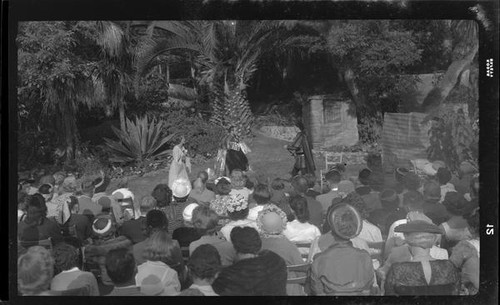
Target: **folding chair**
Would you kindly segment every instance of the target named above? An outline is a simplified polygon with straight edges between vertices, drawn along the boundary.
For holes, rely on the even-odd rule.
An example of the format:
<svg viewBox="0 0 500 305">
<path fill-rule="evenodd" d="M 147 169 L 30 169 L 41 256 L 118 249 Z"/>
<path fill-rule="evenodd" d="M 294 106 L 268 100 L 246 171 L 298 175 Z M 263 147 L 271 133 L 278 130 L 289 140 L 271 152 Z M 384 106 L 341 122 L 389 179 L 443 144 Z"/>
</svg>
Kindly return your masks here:
<svg viewBox="0 0 500 305">
<path fill-rule="evenodd" d="M 295 243 L 295 244 L 299 250 L 302 249 L 308 249 L 307 253 L 302 253 L 302 250 L 301 252 L 301 256 L 304 261 L 307 261 L 309 254 L 309 250 L 311 247 L 311 243 Z"/>
<path fill-rule="evenodd" d="M 311 264 L 310 263 L 306 263 L 304 264 L 287 266 L 287 271 L 290 276 L 291 271 L 292 272 L 296 273 L 300 273 L 300 276 L 296 276 L 287 278 L 287 284 L 299 284 L 304 285 L 306 282 L 308 276 L 308 272 L 310 268 Z"/>
</svg>

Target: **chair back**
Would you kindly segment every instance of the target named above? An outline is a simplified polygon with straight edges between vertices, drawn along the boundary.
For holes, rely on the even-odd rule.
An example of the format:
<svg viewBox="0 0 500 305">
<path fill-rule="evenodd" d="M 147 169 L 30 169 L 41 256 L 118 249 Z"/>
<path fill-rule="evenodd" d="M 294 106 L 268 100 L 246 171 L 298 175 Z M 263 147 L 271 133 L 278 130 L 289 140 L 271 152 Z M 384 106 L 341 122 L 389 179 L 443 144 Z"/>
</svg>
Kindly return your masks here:
<svg viewBox="0 0 500 305">
<path fill-rule="evenodd" d="M 311 266 L 310 262 L 305 264 L 293 265 L 287 266 L 287 271 L 289 275 L 287 279 L 287 284 L 299 284 L 304 285 L 307 279 L 309 270 Z M 294 272 L 294 275 L 289 274 Z"/>
<path fill-rule="evenodd" d="M 26 249 L 33 246 L 41 246 L 45 248 L 50 251 L 52 251 L 52 242 L 50 236 L 49 238 L 41 240 L 31 241 L 18 241 L 18 245 Z"/>
<path fill-rule="evenodd" d="M 71 289 L 60 291 L 53 291 L 53 294 L 59 296 L 90 296 L 90 287 L 88 286 L 82 286 L 82 287 Z"/>
<path fill-rule="evenodd" d="M 181 254 L 184 262 L 186 265 L 189 258 L 189 247 L 180 247 L 181 249 Z"/>
<path fill-rule="evenodd" d="M 295 243 L 296 246 L 299 250 L 301 254 L 302 259 L 306 262 L 308 260 L 309 252 L 311 247 L 311 243 Z M 307 249 L 307 251 L 303 251 L 303 249 Z"/>
</svg>

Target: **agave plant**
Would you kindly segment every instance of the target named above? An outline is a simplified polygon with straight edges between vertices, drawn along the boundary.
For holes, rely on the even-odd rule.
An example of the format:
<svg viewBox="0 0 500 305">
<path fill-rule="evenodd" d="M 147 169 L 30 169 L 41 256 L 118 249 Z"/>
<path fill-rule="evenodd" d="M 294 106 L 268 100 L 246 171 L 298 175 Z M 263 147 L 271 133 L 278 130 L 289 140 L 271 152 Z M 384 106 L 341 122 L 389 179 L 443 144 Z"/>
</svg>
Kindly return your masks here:
<svg viewBox="0 0 500 305">
<path fill-rule="evenodd" d="M 135 122 L 126 118 L 126 127 L 125 131 L 113 127 L 113 131 L 119 139 L 117 141 L 105 138 L 105 144 L 109 149 L 111 154 L 110 161 L 119 163 L 140 162 L 149 159 L 163 157 L 171 153 L 171 150 L 165 148 L 165 144 L 173 138 L 176 134 L 172 134 L 165 136 L 162 135 L 163 125 L 163 121 L 149 120 L 146 116 L 141 118 L 136 118 Z"/>
</svg>

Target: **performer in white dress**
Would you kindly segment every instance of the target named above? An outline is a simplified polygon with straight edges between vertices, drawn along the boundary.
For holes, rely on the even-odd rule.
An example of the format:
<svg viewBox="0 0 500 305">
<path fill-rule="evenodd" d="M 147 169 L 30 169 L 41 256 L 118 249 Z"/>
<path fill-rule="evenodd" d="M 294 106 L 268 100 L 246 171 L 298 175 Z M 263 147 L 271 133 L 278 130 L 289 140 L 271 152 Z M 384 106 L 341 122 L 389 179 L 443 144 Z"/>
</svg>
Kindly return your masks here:
<svg viewBox="0 0 500 305">
<path fill-rule="evenodd" d="M 188 171 L 191 172 L 191 166 L 190 159 L 187 154 L 187 149 L 184 147 L 185 139 L 183 135 L 179 144 L 174 146 L 172 153 L 172 161 L 170 167 L 169 174 L 168 185 L 171 189 L 174 181 L 175 181 L 179 178 L 185 179 L 189 181 Z"/>
</svg>

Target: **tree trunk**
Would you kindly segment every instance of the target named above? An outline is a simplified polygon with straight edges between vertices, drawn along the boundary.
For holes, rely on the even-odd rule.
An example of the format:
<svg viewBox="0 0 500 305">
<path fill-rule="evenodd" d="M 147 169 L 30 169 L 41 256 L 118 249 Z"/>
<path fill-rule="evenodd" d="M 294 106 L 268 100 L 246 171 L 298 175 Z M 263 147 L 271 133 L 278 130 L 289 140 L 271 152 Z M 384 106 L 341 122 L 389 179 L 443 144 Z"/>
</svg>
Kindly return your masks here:
<svg viewBox="0 0 500 305">
<path fill-rule="evenodd" d="M 68 113 L 66 113 L 61 116 L 63 121 L 64 136 L 65 142 L 65 161 L 68 165 L 75 157 L 75 142 L 77 130 L 76 129 L 74 116 Z"/>
<path fill-rule="evenodd" d="M 350 92 L 357 109 L 361 109 L 365 104 L 365 99 L 364 95 L 361 91 L 357 85 L 355 81 L 355 72 L 350 68 L 346 68 L 348 69 L 345 69 L 343 74 L 344 80 Z"/>
<path fill-rule="evenodd" d="M 119 105 L 119 110 L 120 126 L 122 131 L 126 131 L 125 116 L 125 111 L 123 101 L 121 101 Z"/>
<path fill-rule="evenodd" d="M 476 54 L 478 49 L 477 43 L 472 50 L 462 59 L 453 61 L 447 70 L 441 81 L 431 90 L 425 98 L 422 105 L 422 111 L 426 113 L 433 113 L 446 98 L 450 92 L 455 86 L 462 71 L 471 63 L 474 58 Z"/>
</svg>

